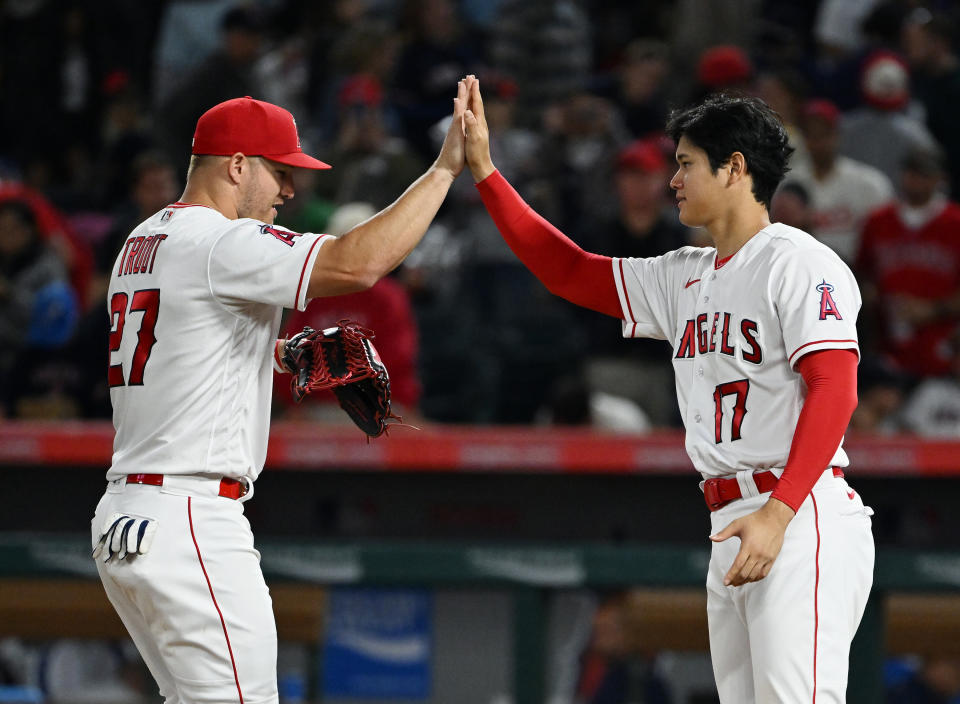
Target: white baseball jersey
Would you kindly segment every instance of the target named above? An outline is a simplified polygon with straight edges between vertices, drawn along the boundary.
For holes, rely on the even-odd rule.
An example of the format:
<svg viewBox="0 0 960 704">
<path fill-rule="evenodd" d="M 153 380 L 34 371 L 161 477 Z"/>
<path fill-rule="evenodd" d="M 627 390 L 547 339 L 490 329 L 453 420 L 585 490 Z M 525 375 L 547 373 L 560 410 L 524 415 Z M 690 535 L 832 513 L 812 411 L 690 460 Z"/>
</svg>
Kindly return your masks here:
<svg viewBox="0 0 960 704">
<path fill-rule="evenodd" d="M 109 287 L 108 306 L 111 318 L 109 373 L 115 430 L 113 462 L 106 478 L 113 480 L 134 472 L 171 475 L 207 473 L 255 481 L 266 458 L 272 384 L 272 358 L 283 307 L 305 309 L 310 271 L 327 235 L 298 234 L 251 219 L 230 220 L 212 208 L 178 203 L 163 209 L 137 227 L 128 238 L 115 263 Z"/>
<path fill-rule="evenodd" d="M 805 394 L 805 384 L 793 367 L 803 354 L 822 349 L 848 348 L 859 351 L 855 324 L 861 301 L 856 279 L 835 252 L 800 230 L 776 222 L 758 233 L 718 269 L 715 249 L 686 247 L 656 258 L 613 258 L 614 275 L 623 313 L 623 336 L 665 339 L 672 343 L 678 402 L 686 430 L 686 450 L 703 478 L 730 475 L 740 471 L 785 467 Z M 834 467 L 849 465 L 841 445 L 830 462 Z"/>
<path fill-rule="evenodd" d="M 830 173 L 820 181 L 816 179 L 808 163 L 791 170 L 788 178 L 800 181 L 809 191 L 816 238 L 838 253 L 844 261 L 851 262 L 855 259 L 859 245 L 861 230 L 866 218 L 872 211 L 893 199 L 895 191 L 889 179 L 878 169 L 843 156 L 838 156 Z"/>
</svg>

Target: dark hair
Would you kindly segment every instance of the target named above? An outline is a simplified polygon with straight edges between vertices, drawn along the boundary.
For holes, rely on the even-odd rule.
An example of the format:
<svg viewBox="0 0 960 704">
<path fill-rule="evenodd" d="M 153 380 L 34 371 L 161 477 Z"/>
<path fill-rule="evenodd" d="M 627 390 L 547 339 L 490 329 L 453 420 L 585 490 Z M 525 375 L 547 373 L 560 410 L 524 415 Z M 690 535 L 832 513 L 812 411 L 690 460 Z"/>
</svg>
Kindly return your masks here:
<svg viewBox="0 0 960 704">
<path fill-rule="evenodd" d="M 752 179 L 752 192 L 756 200 L 769 209 L 773 194 L 789 169 L 788 160 L 794 149 L 788 145 L 788 136 L 778 115 L 768 105 L 758 98 L 713 94 L 696 106 L 672 111 L 667 121 L 666 132 L 677 144 L 683 136 L 706 153 L 714 173 L 727 162 L 736 151 L 743 155 Z"/>
<path fill-rule="evenodd" d="M 809 206 L 811 200 L 809 191 L 803 184 L 798 181 L 785 181 L 779 188 L 778 193 L 789 193 L 794 195 L 802 202 L 804 206 Z"/>
<path fill-rule="evenodd" d="M 907 151 L 901 161 L 901 169 L 929 176 L 941 175 L 945 170 L 945 159 L 942 150 L 936 145 L 929 146 L 916 146 Z"/>
<path fill-rule="evenodd" d="M 166 169 L 175 170 L 175 168 L 170 160 L 161 151 L 146 150 L 137 155 L 129 166 L 129 179 L 132 185 L 136 185 L 145 174 L 155 169 Z"/>
</svg>

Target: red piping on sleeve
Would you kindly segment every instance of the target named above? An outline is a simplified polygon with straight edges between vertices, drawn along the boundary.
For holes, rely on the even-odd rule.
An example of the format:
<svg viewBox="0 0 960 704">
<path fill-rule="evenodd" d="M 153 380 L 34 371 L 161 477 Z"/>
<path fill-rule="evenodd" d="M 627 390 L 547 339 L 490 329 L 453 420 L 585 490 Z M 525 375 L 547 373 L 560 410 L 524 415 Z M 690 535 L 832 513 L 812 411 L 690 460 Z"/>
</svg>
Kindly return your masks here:
<svg viewBox="0 0 960 704">
<path fill-rule="evenodd" d="M 858 341 L 854 339 L 845 339 L 841 340 L 819 340 L 806 343 L 797 348 L 788 358 L 788 363 L 792 363 L 793 357 L 803 349 L 812 345 L 826 343 L 839 344 L 852 343 L 856 345 Z"/>
<path fill-rule="evenodd" d="M 636 332 L 637 322 L 633 313 L 628 291 L 625 281 L 623 266 L 623 259 L 618 260 L 618 270 L 621 284 L 624 294 L 624 299 L 626 300 L 629 316 L 632 323 L 631 332 L 631 337 L 635 337 Z"/>
<path fill-rule="evenodd" d="M 303 265 L 297 289 L 293 309 L 298 309 L 301 290 L 308 263 L 310 262 L 312 253 L 316 247 L 325 237 L 320 237 L 314 241 L 308 252 Z"/>
</svg>

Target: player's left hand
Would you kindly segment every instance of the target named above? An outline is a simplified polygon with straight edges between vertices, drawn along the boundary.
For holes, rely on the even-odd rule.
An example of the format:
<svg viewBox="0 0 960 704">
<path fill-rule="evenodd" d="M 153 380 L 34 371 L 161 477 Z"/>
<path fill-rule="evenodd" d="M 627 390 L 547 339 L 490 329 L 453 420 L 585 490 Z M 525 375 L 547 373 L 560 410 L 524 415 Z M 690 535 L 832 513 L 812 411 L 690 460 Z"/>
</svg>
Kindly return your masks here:
<svg viewBox="0 0 960 704">
<path fill-rule="evenodd" d="M 741 547 L 732 565 L 724 577 L 724 585 L 729 586 L 740 586 L 747 583 L 759 581 L 768 575 L 782 547 L 786 528 L 794 514 L 793 509 L 776 499 L 770 499 L 761 509 L 733 521 L 722 530 L 709 538 L 715 542 L 721 542 L 737 535 L 741 541 Z"/>
</svg>

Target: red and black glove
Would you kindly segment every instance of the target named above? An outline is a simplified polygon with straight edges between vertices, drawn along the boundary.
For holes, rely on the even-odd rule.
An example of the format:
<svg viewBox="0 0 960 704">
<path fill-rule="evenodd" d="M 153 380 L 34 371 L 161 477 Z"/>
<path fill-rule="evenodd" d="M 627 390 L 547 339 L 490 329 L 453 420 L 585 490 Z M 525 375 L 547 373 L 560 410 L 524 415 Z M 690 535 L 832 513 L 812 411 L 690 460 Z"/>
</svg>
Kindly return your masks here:
<svg viewBox="0 0 960 704">
<path fill-rule="evenodd" d="M 282 357 L 283 366 L 292 374 L 291 389 L 294 401 L 300 402 L 305 395 L 316 389 L 332 389 L 339 403 L 356 425 L 370 437 L 377 437 L 386 430 L 388 419 L 397 417 L 391 411 L 390 385 L 388 372 L 372 342 L 373 332 L 351 321 L 341 319 L 336 326 L 317 331 L 308 326 L 285 342 Z"/>
</svg>

